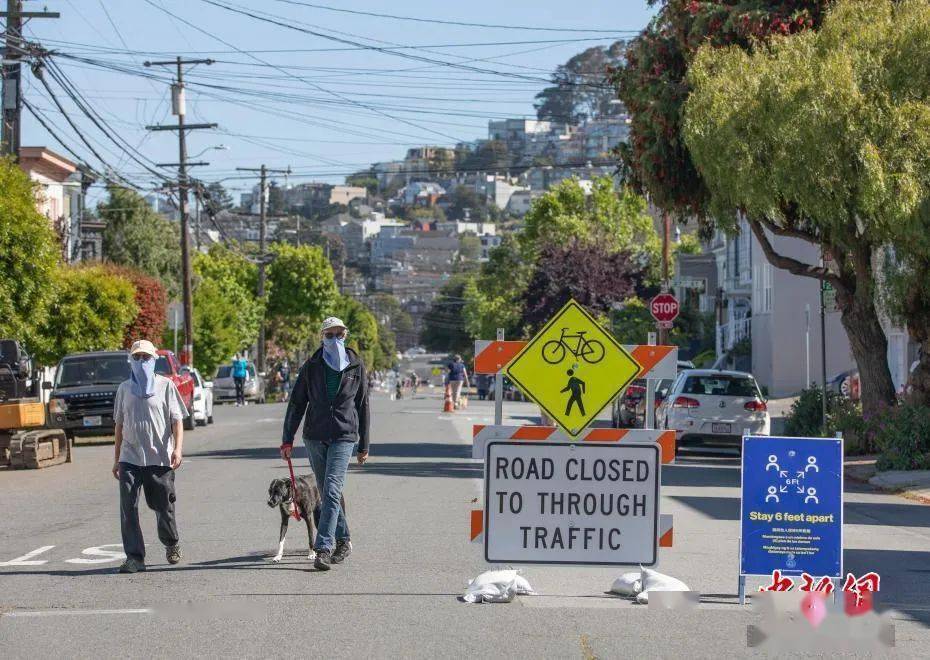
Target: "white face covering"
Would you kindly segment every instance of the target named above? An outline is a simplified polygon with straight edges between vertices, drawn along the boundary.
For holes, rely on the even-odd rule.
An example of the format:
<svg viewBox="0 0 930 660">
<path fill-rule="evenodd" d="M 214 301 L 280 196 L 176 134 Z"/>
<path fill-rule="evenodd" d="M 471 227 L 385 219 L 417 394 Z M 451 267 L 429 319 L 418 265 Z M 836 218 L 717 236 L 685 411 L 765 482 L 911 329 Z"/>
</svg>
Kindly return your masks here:
<svg viewBox="0 0 930 660">
<path fill-rule="evenodd" d="M 346 369 L 349 364 L 349 360 L 345 348 L 345 338 L 337 338 L 323 338 L 323 357 L 328 366 L 334 370 L 340 372 Z"/>
<path fill-rule="evenodd" d="M 148 398 L 154 395 L 155 381 L 155 367 L 156 359 L 152 357 L 144 361 L 130 359 L 131 375 L 131 392 L 138 397 L 144 398 Z"/>
</svg>

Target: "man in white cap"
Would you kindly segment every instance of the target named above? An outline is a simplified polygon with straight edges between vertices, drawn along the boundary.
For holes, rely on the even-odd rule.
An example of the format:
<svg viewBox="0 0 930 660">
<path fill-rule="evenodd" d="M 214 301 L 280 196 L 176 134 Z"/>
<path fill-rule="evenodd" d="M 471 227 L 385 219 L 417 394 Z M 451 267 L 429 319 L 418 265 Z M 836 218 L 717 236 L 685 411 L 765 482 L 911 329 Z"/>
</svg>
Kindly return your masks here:
<svg viewBox="0 0 930 660">
<path fill-rule="evenodd" d="M 290 458 L 295 435 L 303 418 L 303 439 L 309 455 L 322 502 L 314 549 L 316 553 L 315 568 L 325 571 L 345 560 L 352 550 L 345 512 L 341 504 L 343 487 L 354 446 L 358 445 L 357 460 L 360 466 L 367 460 L 369 445 L 369 393 L 365 366 L 353 350 L 344 346 L 349 331 L 339 318 L 329 317 L 323 321 L 321 328 L 322 345 L 300 369 L 289 400 L 284 422 L 281 450 L 282 457 Z"/>
<path fill-rule="evenodd" d="M 115 457 L 112 473 L 120 485 L 121 533 L 126 560 L 119 568 L 119 573 L 134 573 L 145 570 L 145 546 L 138 516 L 139 489 L 143 489 L 147 505 L 155 512 L 159 539 L 166 546 L 166 559 L 172 565 L 182 560 L 175 515 L 175 470 L 182 464 L 183 418 L 189 414 L 173 381 L 155 373 L 157 350 L 149 340 L 138 340 L 132 344 L 130 352 L 130 378 L 121 383 L 116 394 L 114 406 L 115 438 Z"/>
</svg>

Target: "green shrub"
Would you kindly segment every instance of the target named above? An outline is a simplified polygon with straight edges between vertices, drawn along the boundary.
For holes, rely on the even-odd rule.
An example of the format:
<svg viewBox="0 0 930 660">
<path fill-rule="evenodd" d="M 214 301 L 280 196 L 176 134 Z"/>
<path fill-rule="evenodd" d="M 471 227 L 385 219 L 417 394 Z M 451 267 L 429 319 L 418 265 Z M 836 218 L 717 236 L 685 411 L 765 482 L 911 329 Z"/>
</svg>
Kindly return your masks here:
<svg viewBox="0 0 930 660">
<path fill-rule="evenodd" d="M 887 408 L 865 421 L 863 432 L 867 443 L 874 446 L 880 454 L 875 467 L 879 470 L 909 470 L 930 469 L 930 407 L 907 404 L 902 404 L 898 406 Z"/>
<path fill-rule="evenodd" d="M 830 437 L 841 431 L 844 438 L 845 453 L 849 455 L 865 453 L 873 449 L 865 441 L 861 409 L 857 404 L 835 392 L 828 391 L 827 396 L 828 407 L 826 429 L 822 424 L 822 392 L 820 388 L 812 387 L 802 391 L 798 399 L 793 403 L 785 421 L 785 434 L 789 436 L 810 437 Z"/>
</svg>

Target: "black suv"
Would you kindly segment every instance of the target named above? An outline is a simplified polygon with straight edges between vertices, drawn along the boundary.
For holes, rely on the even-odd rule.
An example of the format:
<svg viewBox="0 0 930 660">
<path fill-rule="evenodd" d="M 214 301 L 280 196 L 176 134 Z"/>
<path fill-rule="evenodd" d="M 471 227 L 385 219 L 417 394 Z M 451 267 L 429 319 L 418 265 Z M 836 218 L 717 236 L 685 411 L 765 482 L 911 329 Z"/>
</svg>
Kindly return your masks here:
<svg viewBox="0 0 930 660">
<path fill-rule="evenodd" d="M 114 433 L 113 409 L 116 391 L 120 383 L 130 377 L 129 354 L 125 351 L 102 351 L 96 352 L 73 354 L 64 357 L 58 365 L 54 383 L 44 383 L 43 388 L 51 390 L 48 408 L 48 426 L 63 429 L 70 438 L 76 435 L 109 435 Z"/>
</svg>

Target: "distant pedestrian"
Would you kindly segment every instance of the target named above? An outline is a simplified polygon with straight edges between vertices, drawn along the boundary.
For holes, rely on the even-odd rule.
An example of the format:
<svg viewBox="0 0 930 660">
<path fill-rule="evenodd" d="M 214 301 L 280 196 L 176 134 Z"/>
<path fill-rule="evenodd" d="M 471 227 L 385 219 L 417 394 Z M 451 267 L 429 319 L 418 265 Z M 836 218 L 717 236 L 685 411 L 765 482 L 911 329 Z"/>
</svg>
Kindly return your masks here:
<svg viewBox="0 0 930 660">
<path fill-rule="evenodd" d="M 463 385 L 469 388 L 469 379 L 466 367 L 460 355 L 455 355 L 447 368 L 447 381 L 451 388 L 453 403 L 457 410 L 460 406 L 460 398 Z"/>
<path fill-rule="evenodd" d="M 232 374 L 235 385 L 236 397 L 236 406 L 242 406 L 246 405 L 244 390 L 244 386 L 248 371 L 248 364 L 246 360 L 237 353 L 232 363 Z"/>
<path fill-rule="evenodd" d="M 288 401 L 290 389 L 290 367 L 287 358 L 284 358 L 278 368 L 278 375 L 280 379 L 282 392 L 282 398 L 284 402 Z"/>
<path fill-rule="evenodd" d="M 148 507 L 155 512 L 159 539 L 165 545 L 167 562 L 177 564 L 182 558 L 175 516 L 175 471 L 182 464 L 183 419 L 187 412 L 176 385 L 169 379 L 155 373 L 156 347 L 146 339 L 133 342 L 130 353 L 130 378 L 120 384 L 115 397 L 113 417 L 115 424 L 115 457 L 112 474 L 119 481 L 122 542 L 126 559 L 119 569 L 119 573 L 134 573 L 145 570 L 145 545 L 138 517 L 139 489 L 143 490 Z"/>
<path fill-rule="evenodd" d="M 479 400 L 486 400 L 488 397 L 490 378 L 490 376 L 486 374 L 478 374 L 475 376 L 477 393 Z"/>
<path fill-rule="evenodd" d="M 315 568 L 324 571 L 345 560 L 352 550 L 346 515 L 341 505 L 342 492 L 350 459 L 356 442 L 358 446 L 357 461 L 360 466 L 367 460 L 369 447 L 369 396 L 365 366 L 353 350 L 345 347 L 348 331 L 340 319 L 331 317 L 324 320 L 321 329 L 322 346 L 306 362 L 299 371 L 285 416 L 281 449 L 282 458 L 290 458 L 295 435 L 303 418 L 303 439 L 308 452 L 322 502 L 314 549 L 316 553 Z"/>
</svg>

